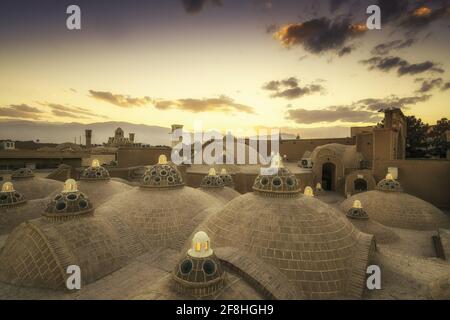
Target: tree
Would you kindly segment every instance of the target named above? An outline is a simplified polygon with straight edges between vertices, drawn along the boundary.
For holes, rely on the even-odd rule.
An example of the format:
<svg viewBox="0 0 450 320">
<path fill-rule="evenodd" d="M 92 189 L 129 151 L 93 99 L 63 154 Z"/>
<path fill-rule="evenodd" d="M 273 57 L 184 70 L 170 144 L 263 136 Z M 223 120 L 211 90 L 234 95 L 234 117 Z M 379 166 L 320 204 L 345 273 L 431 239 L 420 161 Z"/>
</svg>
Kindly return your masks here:
<svg viewBox="0 0 450 320">
<path fill-rule="evenodd" d="M 420 118 L 418 119 L 414 116 L 407 116 L 406 119 L 407 127 L 406 150 L 406 158 L 423 158 L 427 156 L 428 150 L 428 142 L 427 140 L 428 136 L 429 124 L 423 123 Z"/>
<path fill-rule="evenodd" d="M 443 118 L 437 121 L 436 125 L 432 126 L 431 130 L 429 132 L 430 143 L 431 149 L 431 154 L 438 157 L 442 158 L 446 157 L 447 150 L 449 147 L 449 143 L 446 138 L 446 131 L 450 130 L 450 122 L 447 118 Z"/>
</svg>

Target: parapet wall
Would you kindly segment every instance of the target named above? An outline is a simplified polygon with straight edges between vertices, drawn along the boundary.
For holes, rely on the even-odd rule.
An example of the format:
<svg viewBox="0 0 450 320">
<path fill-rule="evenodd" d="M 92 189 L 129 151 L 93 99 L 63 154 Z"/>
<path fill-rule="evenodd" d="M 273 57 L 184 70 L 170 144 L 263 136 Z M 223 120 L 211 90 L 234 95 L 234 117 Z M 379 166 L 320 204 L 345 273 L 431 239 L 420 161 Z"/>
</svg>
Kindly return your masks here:
<svg viewBox="0 0 450 320">
<path fill-rule="evenodd" d="M 388 167 L 398 167 L 398 178 L 406 192 L 411 194 L 440 207 L 450 208 L 450 161 L 445 159 L 443 160 L 414 160 L 375 160 L 373 163 L 373 171 L 375 179 L 378 181 L 385 177 Z"/>
</svg>

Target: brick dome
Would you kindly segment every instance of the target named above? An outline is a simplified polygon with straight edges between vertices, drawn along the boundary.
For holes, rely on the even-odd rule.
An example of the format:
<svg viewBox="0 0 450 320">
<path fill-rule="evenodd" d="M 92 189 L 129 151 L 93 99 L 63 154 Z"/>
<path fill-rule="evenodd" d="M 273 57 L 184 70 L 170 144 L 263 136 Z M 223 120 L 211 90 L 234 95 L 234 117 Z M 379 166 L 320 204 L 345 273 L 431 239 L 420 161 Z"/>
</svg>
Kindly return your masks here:
<svg viewBox="0 0 450 320">
<path fill-rule="evenodd" d="M 300 297 L 317 298 L 360 297 L 363 291 L 366 267 L 373 248 L 373 237 L 359 231 L 337 210 L 315 198 L 299 194 L 289 197 L 268 197 L 258 191 L 242 195 L 231 201 L 216 214 L 211 216 L 199 229 L 207 232 L 216 248 L 227 247 L 235 248 L 244 254 L 259 258 L 262 265 L 269 264 L 282 272 L 297 289 Z"/>
<path fill-rule="evenodd" d="M 100 165 L 97 159 L 94 159 L 91 166 L 83 170 L 83 171 L 80 176 L 80 180 L 109 180 L 110 176 L 108 170 Z"/>
</svg>

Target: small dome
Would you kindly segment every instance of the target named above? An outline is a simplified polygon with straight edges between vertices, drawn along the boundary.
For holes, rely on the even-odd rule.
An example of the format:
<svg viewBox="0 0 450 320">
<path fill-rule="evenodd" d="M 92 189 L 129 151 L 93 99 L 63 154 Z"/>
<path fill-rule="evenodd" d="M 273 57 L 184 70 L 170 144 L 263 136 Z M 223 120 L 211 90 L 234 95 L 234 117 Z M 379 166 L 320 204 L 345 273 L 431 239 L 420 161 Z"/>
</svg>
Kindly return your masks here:
<svg viewBox="0 0 450 320">
<path fill-rule="evenodd" d="M 393 178 L 391 174 L 387 174 L 385 179 L 380 180 L 376 186 L 376 190 L 392 192 L 402 192 L 403 190 L 402 186 L 401 185 L 397 180 L 393 179 Z"/>
<path fill-rule="evenodd" d="M 215 293 L 224 286 L 224 272 L 221 266 L 219 259 L 214 255 L 213 251 L 210 247 L 210 240 L 207 234 L 203 231 L 199 231 L 194 236 L 192 240 L 192 247 L 187 253 L 179 262 L 176 267 L 173 274 L 173 278 L 175 282 L 177 291 L 184 294 L 188 294 L 197 297 L 209 296 Z"/>
<path fill-rule="evenodd" d="M 396 192 L 390 192 L 375 190 L 359 193 L 344 200 L 340 206 L 343 212 L 348 212 L 352 210 L 355 200 L 359 201 L 363 204 L 364 210 L 367 214 L 369 218 L 389 227 L 402 228 L 417 230 L 434 230 L 440 227 L 443 228 L 450 227 L 450 219 L 442 211 L 431 204 L 421 199 L 400 191 Z M 396 181 L 394 180 L 386 179 L 390 181 Z"/>
<path fill-rule="evenodd" d="M 26 202 L 25 197 L 19 192 L 15 190 L 13 184 L 10 182 L 5 182 L 2 186 L 2 188 L 0 194 L 0 208 L 8 207 L 13 207 L 17 205 L 22 204 Z"/>
<path fill-rule="evenodd" d="M 296 177 L 288 169 L 284 167 L 281 157 L 280 158 L 279 154 L 272 157 L 271 164 L 269 168 L 261 168 L 262 173 L 255 180 L 253 186 L 253 190 L 261 193 L 266 194 L 273 196 L 281 195 L 279 196 L 297 195 L 300 191 L 300 186 Z"/>
<path fill-rule="evenodd" d="M 141 180 L 141 187 L 148 188 L 167 188 L 183 186 L 184 184 L 181 174 L 175 165 L 171 163 L 167 162 L 167 159 L 165 155 L 160 155 L 158 163 L 150 167 L 144 174 Z"/>
<path fill-rule="evenodd" d="M 323 190 L 322 187 L 321 183 L 317 183 L 316 186 L 316 191 L 321 192 Z"/>
<path fill-rule="evenodd" d="M 15 180 L 18 179 L 22 179 L 33 178 L 34 176 L 34 174 L 32 170 L 28 168 L 22 168 L 15 171 L 11 174 L 11 179 Z"/>
<path fill-rule="evenodd" d="M 234 184 L 234 183 L 233 179 L 231 175 L 226 172 L 228 171 L 224 168 L 222 168 L 220 173 L 220 177 L 223 181 L 226 187 L 227 186 L 233 186 Z"/>
<path fill-rule="evenodd" d="M 225 186 L 224 182 L 220 176 L 216 174 L 216 172 L 214 168 L 210 168 L 208 175 L 205 176 L 202 181 L 199 187 L 208 188 L 223 187 Z"/>
<path fill-rule="evenodd" d="M 93 207 L 87 196 L 83 193 L 78 190 L 77 183 L 72 179 L 68 179 L 64 185 L 64 189 L 60 193 L 53 197 L 50 203 L 48 203 L 47 207 L 43 215 L 52 220 L 58 221 L 61 220 L 66 220 L 77 217 L 87 214 L 92 213 Z"/>
<path fill-rule="evenodd" d="M 346 215 L 348 218 L 355 219 L 367 219 L 369 218 L 366 212 L 363 210 L 361 202 L 359 200 L 356 200 L 353 202 L 353 206 L 348 210 Z"/>
<path fill-rule="evenodd" d="M 110 176 L 108 170 L 100 165 L 98 160 L 94 159 L 92 162 L 91 166 L 83 170 L 83 171 L 80 177 L 80 180 L 109 180 Z"/>
</svg>

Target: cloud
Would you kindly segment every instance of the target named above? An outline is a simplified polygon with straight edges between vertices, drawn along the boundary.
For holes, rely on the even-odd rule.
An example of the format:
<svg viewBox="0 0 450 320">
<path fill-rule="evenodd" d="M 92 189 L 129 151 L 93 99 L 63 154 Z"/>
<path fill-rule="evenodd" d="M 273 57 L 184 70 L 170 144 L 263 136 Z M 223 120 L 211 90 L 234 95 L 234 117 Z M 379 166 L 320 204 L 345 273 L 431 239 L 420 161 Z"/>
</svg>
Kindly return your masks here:
<svg viewBox="0 0 450 320">
<path fill-rule="evenodd" d="M 447 82 L 443 85 L 441 89 L 442 91 L 446 91 L 446 90 L 450 89 L 450 81 L 448 82 Z"/>
<path fill-rule="evenodd" d="M 338 53 L 338 56 L 341 57 L 343 56 L 351 53 L 353 49 L 353 47 L 349 46 L 345 46 L 347 47 L 343 47 Z"/>
<path fill-rule="evenodd" d="M 46 106 L 52 109 L 51 111 L 54 115 L 62 117 L 69 117 L 82 119 L 91 118 L 109 118 L 106 116 L 100 115 L 89 110 L 89 109 L 81 107 L 76 107 L 59 104 L 47 102 L 40 102 L 41 105 Z"/>
<path fill-rule="evenodd" d="M 395 40 L 388 42 L 379 44 L 372 49 L 371 53 L 375 55 L 386 55 L 390 53 L 390 51 L 397 50 L 404 48 L 410 47 L 414 44 L 415 40 L 411 38 L 404 40 Z"/>
<path fill-rule="evenodd" d="M 40 119 L 42 118 L 42 114 L 43 112 L 37 108 L 24 104 L 13 104 L 6 107 L 1 107 L 0 110 L 0 117 L 16 118 L 37 119 L 35 120 Z"/>
<path fill-rule="evenodd" d="M 222 4 L 223 3 L 219 0 L 182 0 L 183 5 L 186 12 L 191 14 L 200 12 L 204 7 L 207 2 L 209 2 L 215 5 L 221 6 Z"/>
<path fill-rule="evenodd" d="M 443 83 L 443 79 L 441 78 L 436 78 L 434 79 L 430 79 L 426 80 L 420 79 L 416 79 L 416 82 L 422 82 L 421 87 L 415 92 L 421 93 L 425 93 L 431 91 L 436 88 L 441 88 Z"/>
<path fill-rule="evenodd" d="M 422 95 L 416 96 L 398 97 L 394 95 L 384 98 L 371 98 L 363 99 L 359 100 L 351 105 L 353 108 L 368 110 L 372 111 L 376 111 L 393 108 L 407 108 L 412 105 L 422 102 L 428 101 L 431 97 L 431 95 Z"/>
<path fill-rule="evenodd" d="M 222 95 L 217 98 L 199 99 L 194 99 L 190 98 L 186 99 L 168 100 L 160 100 L 155 102 L 154 106 L 158 109 L 163 110 L 172 109 L 176 109 L 194 112 L 194 113 L 205 112 L 223 112 L 227 113 L 232 112 L 236 112 L 255 113 L 255 109 L 249 106 L 237 103 L 232 99 L 224 95 Z"/>
<path fill-rule="evenodd" d="M 330 0 L 329 4 L 330 6 L 330 10 L 332 13 L 339 9 L 344 3 L 349 2 L 349 0 Z"/>
<path fill-rule="evenodd" d="M 423 63 L 412 64 L 405 60 L 399 57 L 392 57 L 394 56 L 384 57 L 376 56 L 369 59 L 360 61 L 363 64 L 369 65 L 369 70 L 377 69 L 384 72 L 387 72 L 391 70 L 396 69 L 399 76 L 408 75 L 406 74 L 413 75 L 425 72 L 433 72 L 442 73 L 445 71 L 441 68 L 437 67 L 436 63 L 429 61 L 421 62 Z"/>
<path fill-rule="evenodd" d="M 450 5 L 444 4 L 443 6 L 436 9 L 433 9 L 427 6 L 421 6 L 415 9 L 408 14 L 406 18 L 402 21 L 400 25 L 406 28 L 413 29 L 418 29 L 426 27 L 432 23 L 442 18 L 450 16 Z"/>
<path fill-rule="evenodd" d="M 338 20 L 333 21 L 327 18 L 323 17 L 322 18 L 314 19 L 301 23 L 284 25 L 274 34 L 274 38 L 281 42 L 284 46 L 289 47 L 300 45 L 307 51 L 315 54 L 319 54 L 328 51 L 332 51 L 337 52 L 346 46 L 347 42 L 351 39 L 360 35 L 361 35 L 367 31 L 365 24 L 351 24 L 348 19 Z"/>
<path fill-rule="evenodd" d="M 381 120 L 380 111 L 393 108 L 401 108 L 406 109 L 421 102 L 425 102 L 431 98 L 431 95 L 423 95 L 400 97 L 393 95 L 383 98 L 370 98 L 362 99 L 347 105 L 332 106 L 321 109 L 308 110 L 303 108 L 297 108 L 291 109 L 286 112 L 286 118 L 292 120 L 297 123 L 308 124 L 319 122 L 335 122 L 337 121 L 355 123 L 356 122 L 371 123 L 375 123 Z"/>
<path fill-rule="evenodd" d="M 104 101 L 120 107 L 127 108 L 138 107 L 147 105 L 153 102 L 151 98 L 147 96 L 140 98 L 135 98 L 128 95 L 114 94 L 110 92 L 104 91 L 99 91 L 89 90 L 90 96 L 96 99 Z"/>
<path fill-rule="evenodd" d="M 287 111 L 286 118 L 293 121 L 297 123 L 306 124 L 310 124 L 320 122 L 334 122 L 338 121 L 345 122 L 370 122 L 377 123 L 381 118 L 379 114 L 370 111 L 362 110 L 356 110 L 350 107 L 340 106 L 336 107 L 329 107 L 324 109 L 308 110 L 300 108 L 298 109 L 292 109 Z"/>
<path fill-rule="evenodd" d="M 264 90 L 273 91 L 275 92 L 270 97 L 276 97 L 285 98 L 289 100 L 295 99 L 307 95 L 324 92 L 325 90 L 323 86 L 319 84 L 310 84 L 300 87 L 298 79 L 294 77 L 290 77 L 282 80 L 275 80 L 265 83 L 262 87 Z"/>
<path fill-rule="evenodd" d="M 379 0 L 376 4 L 380 7 L 381 13 L 381 20 L 382 24 L 397 20 L 398 19 L 406 12 L 407 12 L 409 5 L 408 0 Z"/>
</svg>

